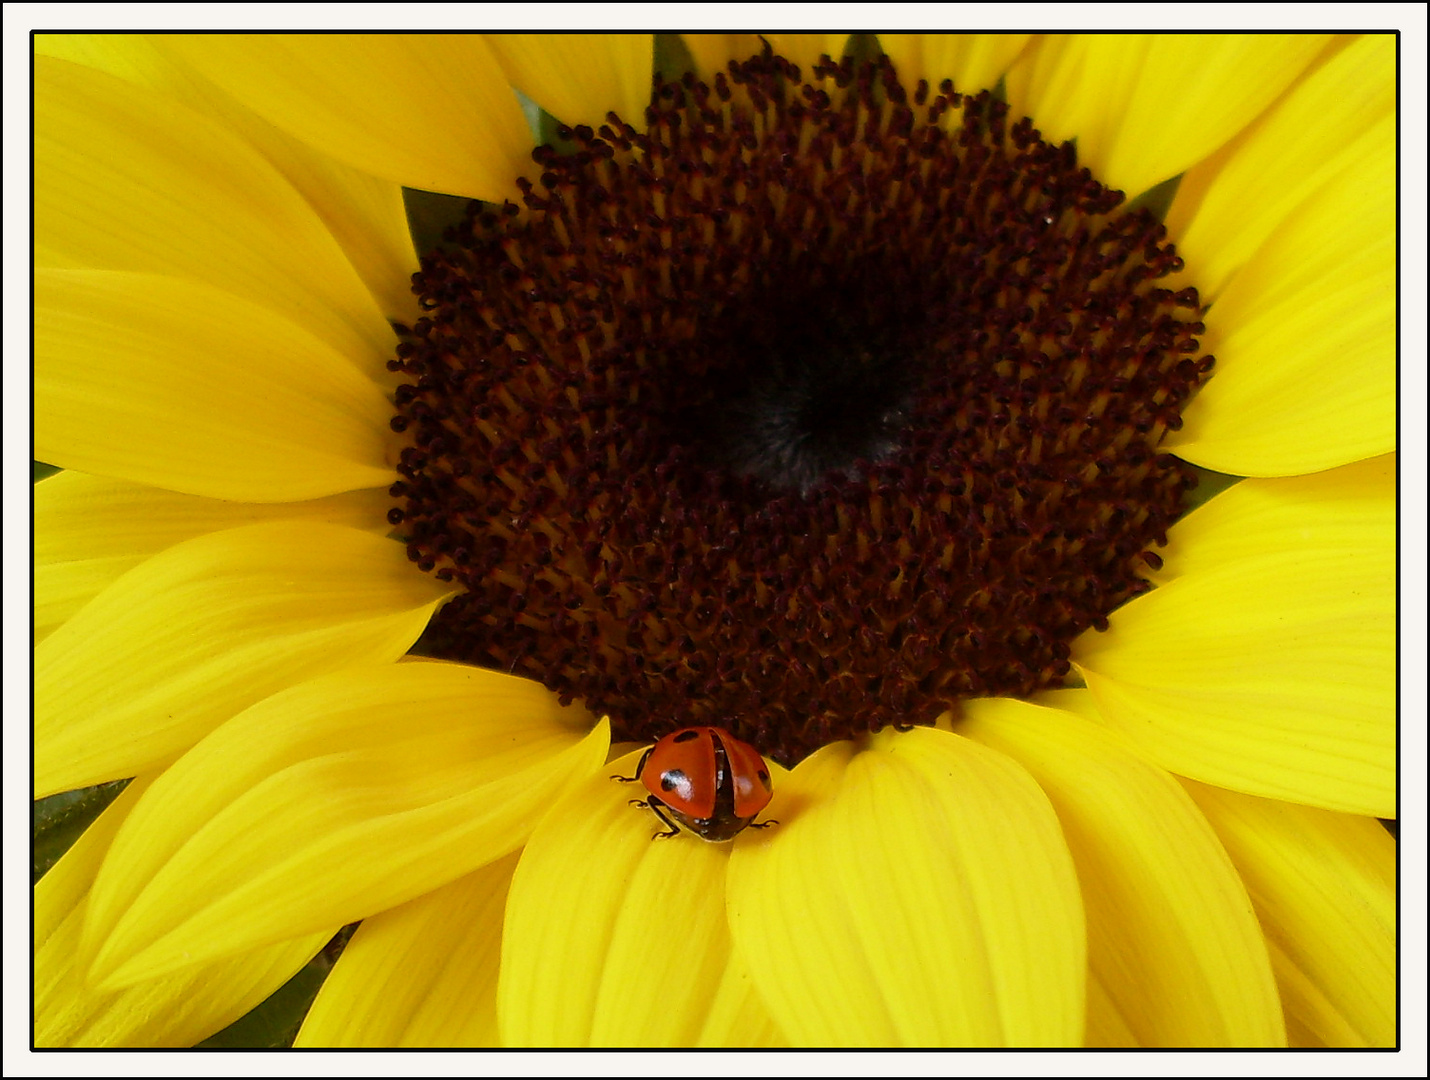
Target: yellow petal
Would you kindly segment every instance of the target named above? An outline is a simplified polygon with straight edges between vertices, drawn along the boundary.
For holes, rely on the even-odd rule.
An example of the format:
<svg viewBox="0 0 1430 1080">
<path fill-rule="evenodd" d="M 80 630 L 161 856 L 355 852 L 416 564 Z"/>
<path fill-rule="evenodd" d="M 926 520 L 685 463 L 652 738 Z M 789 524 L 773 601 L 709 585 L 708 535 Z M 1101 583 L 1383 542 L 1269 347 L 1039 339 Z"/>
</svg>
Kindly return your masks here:
<svg viewBox="0 0 1430 1080">
<path fill-rule="evenodd" d="M 1126 1019 L 1121 1013 L 1111 995 L 1102 985 L 1095 971 L 1089 971 L 1087 982 L 1087 1019 L 1084 1046 L 1090 1049 L 1139 1047 L 1139 1043 Z"/>
<path fill-rule="evenodd" d="M 279 987 L 314 955 L 332 933 L 325 931 L 114 992 L 99 992 L 87 986 L 77 960 L 81 928 L 92 882 L 116 832 L 150 781 L 147 777 L 133 782 L 34 887 L 35 1044 L 42 1047 L 188 1047 L 238 1019 Z"/>
<path fill-rule="evenodd" d="M 395 662 L 418 636 L 443 595 L 441 583 L 415 570 L 400 544 L 356 530 L 318 523 L 276 522 L 211 533 L 172 547 L 130 571 L 40 644 L 35 651 L 35 783 L 37 796 L 135 774 L 174 757 L 238 711 L 286 686 L 351 664 Z"/>
<path fill-rule="evenodd" d="M 783 1048 L 790 1045 L 759 996 L 748 958 L 732 948 L 720 984 L 706 1007 L 703 1027 L 693 1045 L 704 1048 L 732 1047 Z"/>
<path fill-rule="evenodd" d="M 1292 1049 L 1348 1048 L 1366 1046 L 1364 1040 L 1349 1024 L 1323 992 L 1272 940 L 1268 946 L 1285 1009 L 1288 1045 Z"/>
<path fill-rule="evenodd" d="M 1289 1022 L 1309 1033 L 1318 1045 L 1389 1048 L 1396 1044 L 1396 843 L 1376 820 L 1252 797 L 1187 781 L 1186 788 L 1216 829 L 1246 883 L 1263 930 L 1276 948 L 1272 954 Z"/>
<path fill-rule="evenodd" d="M 418 271 L 418 253 L 414 251 L 401 185 L 391 180 L 376 177 L 316 152 L 307 145 L 256 117 L 250 121 L 245 115 L 244 133 L 306 199 L 340 246 L 386 317 L 410 327 L 420 316 L 420 307 L 412 286 L 412 275 Z M 377 379 L 384 381 L 385 370 L 377 371 Z"/>
<path fill-rule="evenodd" d="M 215 286 L 282 314 L 348 356 L 361 356 L 374 374 L 384 364 L 394 346 L 391 329 L 344 254 L 307 203 L 273 167 L 231 130 L 154 90 L 75 63 L 39 55 L 35 59 L 35 256 L 37 265 L 120 270 L 171 275 Z"/>
<path fill-rule="evenodd" d="M 295 503 L 242 503 L 199 497 L 65 470 L 34 485 L 35 640 L 43 638 L 124 573 L 160 551 L 194 536 L 246 524 L 291 518 L 324 522 L 384 533 L 390 530 L 385 515 L 392 502 L 384 489 L 368 489 Z"/>
<path fill-rule="evenodd" d="M 118 830 L 143 792 L 147 790 L 157 774 L 136 776 L 90 825 L 35 885 L 36 906 L 33 933 L 37 951 L 66 924 L 74 911 L 83 909 L 94 877 Z"/>
<path fill-rule="evenodd" d="M 780 785 L 769 811 L 782 824 L 735 849 L 729 875 L 730 916 L 734 943 L 749 963 L 759 991 L 786 1036 L 796 1045 L 1026 1046 L 1075 1044 L 1083 1037 L 1084 922 L 1073 867 L 1055 815 L 1032 779 L 1012 760 L 944 730 L 919 729 L 903 735 L 881 734 L 862 751 L 849 742 L 827 746 L 807 759 Z"/>
<path fill-rule="evenodd" d="M 1230 281 L 1207 315 L 1203 347 L 1218 358 L 1212 378 L 1184 412 L 1185 427 L 1167 437 L 1164 446 L 1198 465 L 1238 475 L 1271 476 L 1312 472 L 1391 451 L 1396 448 L 1397 337 L 1395 117 L 1384 117 L 1361 139 L 1362 154 L 1300 203 Z"/>
<path fill-rule="evenodd" d="M 1307 548 L 1353 553 L 1357 559 L 1388 550 L 1395 542 L 1396 455 L 1388 455 L 1308 476 L 1240 481 L 1193 511 L 1169 530 L 1168 546 L 1162 550 L 1164 579 L 1201 576 L 1233 562 L 1262 557 L 1271 552 L 1295 552 Z"/>
<path fill-rule="evenodd" d="M 513 881 L 504 938 L 498 1009 L 504 1046 L 688 1046 L 700 1039 L 710 1001 L 718 996 L 731 952 L 724 905 L 724 883 L 730 845 L 711 845 L 687 833 L 656 841 L 651 837 L 663 827 L 651 812 L 628 804 L 642 789 L 616 784 L 609 775 L 630 775 L 637 755 L 629 755 L 588 776 L 543 819 L 528 844 Z M 673 926 L 679 926 L 678 962 L 671 962 L 665 951 L 673 944 L 653 929 Z"/>
<path fill-rule="evenodd" d="M 514 852 L 423 896 L 363 920 L 310 1008 L 295 1042 L 295 1047 L 497 1047 L 496 988 L 504 910 L 511 878 L 519 853 Z"/>
<path fill-rule="evenodd" d="M 193 85 L 185 86 L 178 81 L 183 77 L 166 55 L 157 50 L 146 35 L 130 34 L 36 33 L 31 39 L 35 55 L 57 58 L 105 72 L 118 78 L 164 92 L 181 88 L 189 93 L 170 94 L 204 112 L 208 110 L 191 102 Z"/>
<path fill-rule="evenodd" d="M 1095 722 L 1102 722 L 1102 716 L 1091 696 L 1085 688 L 1064 688 L 1038 692 L 1031 700 L 1034 704 L 1070 712 Z"/>
<path fill-rule="evenodd" d="M 1225 285 L 1298 206 L 1336 174 L 1369 157 L 1384 155 L 1378 128 L 1395 114 L 1395 37 L 1387 35 L 1370 35 L 1351 43 L 1310 74 L 1224 152 L 1190 170 L 1181 181 L 1165 222 L 1188 265 L 1204 302 L 1216 301 Z M 1394 190 L 1393 162 L 1380 157 L 1386 174 L 1380 183 Z"/>
<path fill-rule="evenodd" d="M 624 121 L 643 131 L 652 88 L 653 40 L 651 34 L 499 34 L 485 35 L 486 42 L 511 84 L 567 126 L 585 124 L 599 130 L 609 111 L 616 111 Z"/>
<path fill-rule="evenodd" d="M 95 959 L 90 977 L 99 984 L 122 985 L 263 945 L 322 926 L 341 925 L 416 898 L 519 847 L 546 803 L 571 777 L 595 771 L 605 754 L 608 737 L 604 724 L 590 729 L 584 709 L 559 707 L 553 694 L 531 681 L 460 665 L 411 663 L 347 669 L 269 697 L 215 730 L 160 777 L 121 831 L 94 891 L 85 931 L 85 948 Z"/>
<path fill-rule="evenodd" d="M 115 556 L 69 562 L 46 566 L 36 565 L 34 575 L 34 603 L 33 640 L 36 645 L 121 575 L 143 561 L 142 557 Z"/>
<path fill-rule="evenodd" d="M 1003 699 L 967 702 L 958 731 L 1012 757 L 1029 770 L 1054 805 L 1075 861 L 1087 914 L 1090 971 L 1139 1045 L 1168 1047 L 1261 1046 L 1286 1044 L 1281 1009 L 1265 944 L 1245 888 L 1212 829 L 1174 777 L 1125 749 L 1112 733 L 1072 713 Z"/>
<path fill-rule="evenodd" d="M 356 169 L 410 187 L 498 202 L 513 195 L 515 177 L 532 171 L 530 134 L 517 100 L 489 46 L 477 35 L 238 35 L 166 36 L 159 41 L 254 111 L 288 133 Z"/>
<path fill-rule="evenodd" d="M 1053 36 L 1022 56 L 1008 78 L 1008 95 L 1014 114 L 1031 116 L 1046 141 L 1056 143 L 1076 139 L 1078 158 L 1102 184 L 1134 196 L 1180 173 L 1216 150 L 1260 114 L 1315 59 L 1330 35 L 1093 35 Z"/>
<path fill-rule="evenodd" d="M 415 318 L 415 300 L 410 291 L 410 275 L 417 269 L 399 185 L 353 170 L 283 133 L 162 48 L 163 37 L 138 34 L 42 34 L 34 36 L 35 53 L 66 59 L 157 90 L 235 131 L 255 147 L 303 196 L 339 244 L 386 315 L 408 323 Z"/>
<path fill-rule="evenodd" d="M 1153 760 L 1174 772 L 1230 789 L 1356 813 L 1391 816 L 1395 813 L 1395 513 L 1393 460 L 1379 459 L 1321 475 L 1290 480 L 1243 481 L 1172 527 L 1168 566 L 1175 569 L 1184 549 L 1194 569 L 1116 611 L 1107 634 L 1086 633 L 1073 644 L 1073 659 L 1104 716 Z M 1202 546 L 1219 559 L 1206 566 L 1195 553 Z"/>
<path fill-rule="evenodd" d="M 261 501 L 287 501 L 391 484 L 396 451 L 389 423 L 393 408 L 350 358 L 275 313 L 205 284 L 151 275 L 89 270 L 39 270 L 35 271 L 36 456 L 53 464 L 216 498 Z"/>
<path fill-rule="evenodd" d="M 926 79 L 935 90 L 943 79 L 952 79 L 956 91 L 973 93 L 994 87 L 1025 47 L 1032 36 L 1028 34 L 901 34 L 879 33 L 879 42 L 894 64 L 906 89 L 911 91 L 920 79 Z"/>
</svg>

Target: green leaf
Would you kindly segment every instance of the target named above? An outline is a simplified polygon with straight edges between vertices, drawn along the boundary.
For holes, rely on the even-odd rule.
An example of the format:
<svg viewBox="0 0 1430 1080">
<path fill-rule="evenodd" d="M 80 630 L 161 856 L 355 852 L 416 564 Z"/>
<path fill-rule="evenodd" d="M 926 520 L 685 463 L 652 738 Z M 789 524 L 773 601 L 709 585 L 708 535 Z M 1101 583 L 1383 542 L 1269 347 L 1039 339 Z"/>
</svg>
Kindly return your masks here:
<svg viewBox="0 0 1430 1080">
<path fill-rule="evenodd" d="M 1129 212 L 1145 209 L 1160 221 L 1164 220 L 1181 182 L 1182 175 L 1180 174 L 1154 186 L 1132 199 L 1127 208 Z"/>
<path fill-rule="evenodd" d="M 130 781 L 126 779 L 59 793 L 32 803 L 32 883 L 38 881 L 59 859 L 98 816 L 124 789 Z"/>
<path fill-rule="evenodd" d="M 653 64 L 655 73 L 668 83 L 678 82 L 685 74 L 695 71 L 695 64 L 687 46 L 682 37 L 676 33 L 656 33 L 654 37 Z"/>
<path fill-rule="evenodd" d="M 345 927 L 302 969 L 251 1011 L 197 1045 L 198 1049 L 290 1048 L 316 996 L 358 924 L 354 923 Z"/>
<path fill-rule="evenodd" d="M 1205 503 L 1244 478 L 1217 472 L 1184 462 L 1198 477 L 1198 485 L 1189 492 L 1182 512 L 1183 516 Z"/>
</svg>

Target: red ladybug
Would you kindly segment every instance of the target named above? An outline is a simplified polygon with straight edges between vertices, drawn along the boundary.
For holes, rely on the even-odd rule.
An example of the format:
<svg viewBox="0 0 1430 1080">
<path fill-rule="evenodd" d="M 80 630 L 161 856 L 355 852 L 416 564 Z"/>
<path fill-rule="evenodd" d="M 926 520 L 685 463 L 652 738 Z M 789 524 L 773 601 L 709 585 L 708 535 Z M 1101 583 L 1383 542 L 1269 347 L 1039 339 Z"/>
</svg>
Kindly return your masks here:
<svg viewBox="0 0 1430 1080">
<path fill-rule="evenodd" d="M 718 727 L 689 727 L 665 736 L 642 754 L 634 777 L 611 777 L 625 783 L 640 780 L 651 794 L 647 800 L 632 800 L 633 805 L 651 808 L 670 831 L 656 834 L 653 838 L 672 837 L 680 832 L 676 822 L 706 841 L 719 842 L 731 840 L 746 827 L 764 828 L 777 822 L 754 823 L 753 818 L 769 803 L 773 792 L 770 771 L 758 750 Z"/>
</svg>

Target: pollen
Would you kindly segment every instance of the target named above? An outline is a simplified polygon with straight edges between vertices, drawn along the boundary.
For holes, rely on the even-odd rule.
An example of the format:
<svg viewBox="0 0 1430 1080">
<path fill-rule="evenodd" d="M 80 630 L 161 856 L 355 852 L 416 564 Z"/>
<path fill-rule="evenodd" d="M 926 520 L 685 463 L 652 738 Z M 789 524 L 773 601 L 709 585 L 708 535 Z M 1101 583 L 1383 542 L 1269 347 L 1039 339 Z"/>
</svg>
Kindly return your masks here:
<svg viewBox="0 0 1430 1080">
<path fill-rule="evenodd" d="M 418 567 L 461 586 L 420 643 L 423 652 L 525 675 L 611 719 L 615 738 L 650 742 L 682 726 L 718 725 L 787 766 L 829 741 L 932 721 L 966 697 L 1027 694 L 1063 684 L 1072 640 L 1139 592 L 1195 477 L 1159 444 L 1214 363 L 1199 351 L 1202 308 L 1195 290 L 1160 285 L 1182 266 L 1160 223 L 1079 168 L 1071 145 L 1051 146 L 986 92 L 967 97 L 950 84 L 902 86 L 891 63 L 822 62 L 807 74 L 769 50 L 706 81 L 657 82 L 643 132 L 612 113 L 600 128 L 562 131 L 574 151 L 536 150 L 536 179 L 517 181 L 518 201 L 476 205 L 413 279 L 424 312 L 389 365 L 405 375 L 392 426 L 408 435 L 390 517 Z"/>
</svg>

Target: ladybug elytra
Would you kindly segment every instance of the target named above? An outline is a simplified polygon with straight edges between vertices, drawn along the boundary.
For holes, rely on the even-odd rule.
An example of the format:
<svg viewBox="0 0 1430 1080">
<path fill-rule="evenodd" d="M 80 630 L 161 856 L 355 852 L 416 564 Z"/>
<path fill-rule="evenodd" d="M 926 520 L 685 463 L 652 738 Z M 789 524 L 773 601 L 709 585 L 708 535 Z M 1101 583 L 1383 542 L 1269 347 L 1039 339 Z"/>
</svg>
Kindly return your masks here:
<svg viewBox="0 0 1430 1080">
<path fill-rule="evenodd" d="M 764 828 L 777 822 L 754 823 L 753 819 L 771 800 L 773 789 L 769 768 L 757 750 L 719 727 L 686 727 L 662 738 L 642 754 L 633 777 L 612 776 L 622 782 L 640 781 L 650 794 L 646 800 L 632 800 L 632 804 L 650 808 L 670 830 L 652 838 L 674 837 L 683 827 L 708 842 L 729 841 L 747 827 Z"/>
</svg>

